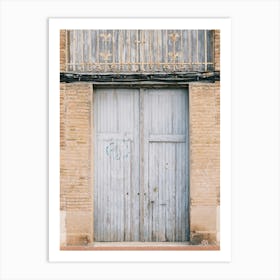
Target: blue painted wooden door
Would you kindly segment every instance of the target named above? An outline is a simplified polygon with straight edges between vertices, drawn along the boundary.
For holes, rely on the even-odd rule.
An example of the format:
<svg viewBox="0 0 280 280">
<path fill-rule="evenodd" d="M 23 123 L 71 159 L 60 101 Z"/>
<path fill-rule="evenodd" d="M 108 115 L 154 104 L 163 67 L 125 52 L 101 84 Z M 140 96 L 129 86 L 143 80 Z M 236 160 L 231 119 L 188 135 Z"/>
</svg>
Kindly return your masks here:
<svg viewBox="0 0 280 280">
<path fill-rule="evenodd" d="M 97 89 L 94 93 L 94 212 L 94 241 L 186 241 L 188 237 L 188 114 L 187 93 L 186 89 Z"/>
</svg>

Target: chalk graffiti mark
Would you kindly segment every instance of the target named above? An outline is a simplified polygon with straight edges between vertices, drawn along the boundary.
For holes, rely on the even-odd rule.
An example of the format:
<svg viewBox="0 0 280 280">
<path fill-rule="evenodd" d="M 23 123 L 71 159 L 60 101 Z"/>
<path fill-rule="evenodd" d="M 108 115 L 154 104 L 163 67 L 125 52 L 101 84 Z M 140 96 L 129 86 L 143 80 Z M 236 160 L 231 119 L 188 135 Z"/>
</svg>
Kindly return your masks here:
<svg viewBox="0 0 280 280">
<path fill-rule="evenodd" d="M 128 143 L 126 142 L 120 142 L 118 143 L 112 142 L 107 145 L 106 148 L 106 155 L 111 158 L 115 160 L 125 159 L 128 158 L 129 154 L 130 154 L 129 147 Z"/>
</svg>

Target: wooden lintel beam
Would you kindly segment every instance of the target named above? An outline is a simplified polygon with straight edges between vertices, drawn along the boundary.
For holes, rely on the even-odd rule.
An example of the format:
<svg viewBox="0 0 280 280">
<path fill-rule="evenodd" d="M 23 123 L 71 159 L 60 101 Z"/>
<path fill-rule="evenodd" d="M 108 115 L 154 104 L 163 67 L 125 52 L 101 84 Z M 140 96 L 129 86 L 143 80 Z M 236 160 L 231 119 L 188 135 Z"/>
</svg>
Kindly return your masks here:
<svg viewBox="0 0 280 280">
<path fill-rule="evenodd" d="M 220 72 L 196 72 L 174 73 L 148 73 L 130 74 L 122 73 L 124 74 L 108 73 L 96 73 L 92 74 L 86 73 L 66 73 L 62 72 L 64 73 L 60 73 L 60 82 L 72 83 L 77 82 L 89 82 L 95 84 L 104 84 L 102 83 L 111 84 L 121 84 L 119 83 L 128 84 L 132 84 L 140 82 L 144 84 L 167 83 L 175 83 L 186 84 L 192 82 L 203 82 L 201 81 L 210 82 L 220 81 Z"/>
</svg>

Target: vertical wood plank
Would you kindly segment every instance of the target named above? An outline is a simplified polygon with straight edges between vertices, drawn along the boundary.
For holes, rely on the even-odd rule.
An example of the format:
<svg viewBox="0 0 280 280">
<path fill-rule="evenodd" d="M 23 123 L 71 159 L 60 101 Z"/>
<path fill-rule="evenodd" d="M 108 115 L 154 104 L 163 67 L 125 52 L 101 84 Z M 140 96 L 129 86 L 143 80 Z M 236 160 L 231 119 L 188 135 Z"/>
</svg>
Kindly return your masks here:
<svg viewBox="0 0 280 280">
<path fill-rule="evenodd" d="M 147 241 L 148 237 L 147 222 L 147 210 L 147 196 L 145 188 L 144 180 L 143 179 L 145 175 L 144 168 L 144 157 L 145 159 L 144 144 L 145 139 L 144 136 L 144 101 L 145 103 L 144 97 L 145 97 L 143 88 L 142 90 L 141 88 L 139 94 L 140 102 L 139 100 L 140 105 L 139 109 L 140 111 L 139 116 L 140 116 L 139 120 L 140 124 L 139 134 L 140 140 L 140 179 L 140 231 L 140 240 L 143 241 Z M 138 36 L 137 34 L 137 38 L 138 40 Z M 138 51 L 138 47 L 137 45 L 137 49 Z"/>
<path fill-rule="evenodd" d="M 198 65 L 197 70 L 200 71 L 204 71 L 205 69 L 204 65 L 205 61 L 205 34 L 204 30 L 198 30 Z"/>
<path fill-rule="evenodd" d="M 140 191 L 140 168 L 139 164 L 140 154 L 140 139 L 139 135 L 140 131 L 140 114 L 139 110 L 140 102 L 140 93 L 138 89 L 133 96 L 134 107 L 133 108 L 133 114 L 134 118 L 132 123 L 133 135 L 133 139 L 134 139 L 131 153 L 132 157 L 131 164 L 131 183 L 132 181 L 131 187 L 131 191 L 133 194 L 131 201 L 131 222 L 130 220 L 132 231 L 131 240 L 129 241 L 140 240 L 140 196 L 141 198 Z"/>
<path fill-rule="evenodd" d="M 207 62 L 209 63 L 214 62 L 214 31 L 212 30 L 208 30 L 207 33 Z M 209 64 L 207 69 L 211 71 L 214 70 L 214 64 Z"/>
<path fill-rule="evenodd" d="M 207 71 L 207 65 L 208 67 L 207 62 L 208 62 L 207 53 L 207 30 L 204 30 L 204 50 L 205 54 L 204 65 L 205 63 L 204 68 L 204 70 Z"/>
</svg>

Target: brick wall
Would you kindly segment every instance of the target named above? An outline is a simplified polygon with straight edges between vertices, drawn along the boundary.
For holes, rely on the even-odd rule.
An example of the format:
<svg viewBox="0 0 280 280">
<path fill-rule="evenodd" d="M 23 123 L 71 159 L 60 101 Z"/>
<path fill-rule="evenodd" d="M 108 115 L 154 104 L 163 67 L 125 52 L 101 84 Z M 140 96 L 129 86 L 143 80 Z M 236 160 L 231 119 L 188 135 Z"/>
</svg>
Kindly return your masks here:
<svg viewBox="0 0 280 280">
<path fill-rule="evenodd" d="M 61 244 L 82 244 L 91 241 L 93 228 L 92 224 L 93 214 L 92 187 L 92 141 L 91 136 L 92 132 L 91 125 L 91 121 L 92 85 L 83 83 L 67 84 L 62 83 L 60 86 L 60 183 L 61 187 L 60 192 L 61 206 L 60 204 L 62 229 L 61 238 Z"/>
<path fill-rule="evenodd" d="M 219 215 L 220 179 L 220 82 L 214 84 L 196 83 L 190 84 L 190 89 L 189 93 L 190 99 L 190 179 L 190 221 L 191 239 L 193 243 L 199 243 L 203 240 L 207 240 L 214 243 L 219 237 L 219 224 L 218 219 Z"/>
<path fill-rule="evenodd" d="M 84 244 L 92 241 L 93 230 L 92 173 L 92 149 L 91 142 L 92 126 L 91 122 L 92 94 L 92 85 L 83 83 L 67 84 L 62 83 L 60 94 L 60 114 L 61 126 L 60 130 L 61 162 L 61 245 L 73 245 Z M 219 215 L 220 163 L 220 100 L 219 81 L 214 84 L 198 83 L 190 84 L 190 170 L 190 219 L 191 241 L 195 244 L 201 243 L 202 240 L 208 240 L 210 244 L 219 240 Z"/>
<path fill-rule="evenodd" d="M 214 57 L 215 67 L 215 71 L 220 71 L 220 30 L 214 30 Z"/>
<path fill-rule="evenodd" d="M 66 70 L 66 30 L 60 30 L 60 70 L 61 72 L 65 72 Z"/>
</svg>

